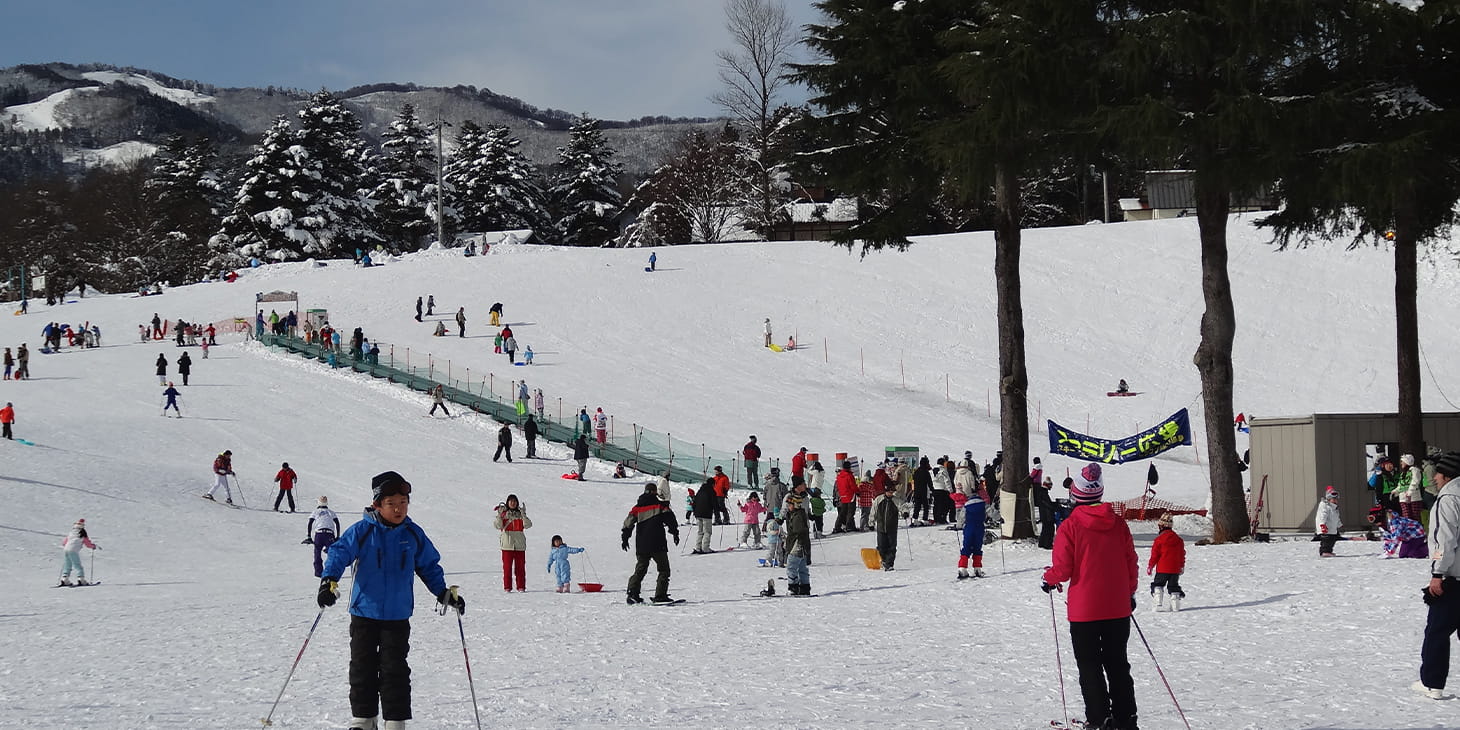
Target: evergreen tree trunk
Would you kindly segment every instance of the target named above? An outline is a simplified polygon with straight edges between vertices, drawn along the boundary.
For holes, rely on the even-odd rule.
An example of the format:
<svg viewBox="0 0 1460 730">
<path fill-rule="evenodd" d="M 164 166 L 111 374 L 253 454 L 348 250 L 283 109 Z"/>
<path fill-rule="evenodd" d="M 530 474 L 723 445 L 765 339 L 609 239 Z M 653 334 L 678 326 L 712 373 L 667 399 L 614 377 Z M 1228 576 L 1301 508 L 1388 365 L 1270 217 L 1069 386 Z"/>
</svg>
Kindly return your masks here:
<svg viewBox="0 0 1460 730">
<path fill-rule="evenodd" d="M 1208 188 L 1198 176 L 1196 183 L 1196 200 L 1201 247 L 1202 289 L 1206 308 L 1201 319 L 1201 341 L 1194 358 L 1200 374 L 1211 488 L 1213 539 L 1215 543 L 1238 541 L 1249 533 L 1250 525 L 1238 462 L 1233 424 L 1233 375 L 1232 352 L 1236 326 L 1228 268 L 1226 232 L 1229 209 L 1229 198 L 1227 190 Z"/>
<path fill-rule="evenodd" d="M 1401 454 L 1413 454 L 1417 459 L 1424 455 L 1417 304 L 1417 227 L 1412 222 L 1412 217 L 1402 204 L 1397 216 L 1394 241 L 1395 271 L 1395 314 L 1397 346 L 1398 425 Z"/>
<path fill-rule="evenodd" d="M 1013 521 L 1012 538 L 1034 537 L 1028 493 L 1028 426 L 1027 399 L 1028 379 L 1025 354 L 1020 267 L 1021 232 L 1019 180 L 1009 167 L 1000 164 L 995 171 L 996 209 L 994 227 L 996 246 L 995 274 L 996 278 L 1000 382 L 1002 467 L 1001 490 L 1015 494 L 1017 498 L 1014 513 L 1003 517 Z"/>
</svg>

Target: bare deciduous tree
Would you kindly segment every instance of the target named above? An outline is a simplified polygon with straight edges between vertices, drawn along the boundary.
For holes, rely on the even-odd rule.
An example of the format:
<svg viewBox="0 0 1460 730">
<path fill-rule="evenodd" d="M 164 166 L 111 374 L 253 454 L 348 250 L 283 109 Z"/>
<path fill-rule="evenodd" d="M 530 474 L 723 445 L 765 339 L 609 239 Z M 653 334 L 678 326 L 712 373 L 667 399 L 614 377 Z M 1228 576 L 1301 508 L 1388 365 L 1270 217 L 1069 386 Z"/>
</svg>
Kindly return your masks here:
<svg viewBox="0 0 1460 730">
<path fill-rule="evenodd" d="M 727 27 L 735 48 L 717 52 L 723 90 L 713 95 L 712 100 L 746 128 L 745 144 L 755 185 L 751 197 L 743 206 L 750 224 L 766 236 L 776 221 L 781 208 L 775 184 L 779 164 L 772 157 L 773 138 L 778 128 L 777 99 L 780 90 L 789 83 L 785 75 L 798 39 L 783 0 L 727 0 L 725 6 Z"/>
</svg>

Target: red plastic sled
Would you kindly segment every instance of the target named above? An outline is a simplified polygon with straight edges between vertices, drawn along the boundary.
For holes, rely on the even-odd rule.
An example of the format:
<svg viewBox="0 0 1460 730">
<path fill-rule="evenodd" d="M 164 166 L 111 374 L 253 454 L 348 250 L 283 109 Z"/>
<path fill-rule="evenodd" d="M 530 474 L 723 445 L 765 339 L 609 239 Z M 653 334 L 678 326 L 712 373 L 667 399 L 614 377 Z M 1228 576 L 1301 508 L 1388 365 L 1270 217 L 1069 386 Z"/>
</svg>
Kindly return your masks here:
<svg viewBox="0 0 1460 730">
<path fill-rule="evenodd" d="M 575 472 L 571 472 L 560 475 L 562 479 L 577 480 L 579 475 Z"/>
</svg>

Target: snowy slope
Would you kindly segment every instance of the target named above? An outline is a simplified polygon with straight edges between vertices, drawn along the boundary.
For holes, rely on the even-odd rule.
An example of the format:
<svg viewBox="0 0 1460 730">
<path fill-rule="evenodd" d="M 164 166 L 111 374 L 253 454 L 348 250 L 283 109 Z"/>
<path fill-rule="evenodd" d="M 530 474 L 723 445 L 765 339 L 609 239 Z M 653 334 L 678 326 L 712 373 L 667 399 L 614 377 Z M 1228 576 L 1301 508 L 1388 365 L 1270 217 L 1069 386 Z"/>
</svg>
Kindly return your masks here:
<svg viewBox="0 0 1460 730">
<path fill-rule="evenodd" d="M 292 264 L 247 271 L 237 283 L 174 288 L 161 297 L 98 297 L 0 320 L 0 344 L 38 343 L 44 321 L 100 323 L 106 347 L 33 357 L 33 381 L 0 383 L 19 413 L 18 435 L 38 445 L 0 444 L 1 548 L 14 558 L 0 644 L 7 722 L 30 728 L 259 726 L 316 614 L 303 516 L 269 512 L 269 482 L 283 460 L 300 472 L 301 509 L 323 492 L 348 522 L 368 500 L 370 475 L 395 468 L 417 485 L 411 513 L 443 551 L 444 565 L 469 602 L 464 624 L 484 721 L 498 727 L 735 726 L 769 720 L 797 727 L 927 726 L 1040 727 L 1062 716 L 1047 598 L 1036 587 L 1048 554 L 1024 545 L 993 546 L 987 581 L 952 582 L 956 533 L 922 527 L 905 536 L 896 573 L 866 572 L 855 553 L 873 539 L 844 535 L 817 545 L 812 601 L 747 598 L 779 571 L 757 568 L 755 552 L 675 557 L 672 592 L 696 602 L 672 609 L 625 608 L 621 592 L 632 558 L 617 549 L 619 522 L 638 490 L 595 465 L 586 484 L 564 482 L 568 452 L 549 446 L 543 461 L 491 464 L 494 425 L 475 416 L 428 420 L 425 396 L 230 340 L 196 365 L 181 419 L 161 419 L 153 359 L 179 352 L 169 343 L 134 344 L 136 326 L 153 315 L 204 321 L 251 314 L 254 291 L 298 290 L 304 308 L 327 307 L 335 324 L 464 370 L 502 382 L 521 376 L 569 409 L 582 405 L 727 450 L 755 432 L 770 457 L 788 458 L 798 446 L 874 457 L 892 443 L 986 460 L 997 446 L 991 237 L 973 234 L 922 240 L 905 254 L 854 255 L 813 242 L 660 248 L 658 273 L 643 272 L 645 252 L 500 246 L 475 260 L 433 251 L 370 269 Z M 1187 612 L 1136 614 L 1194 728 L 1415 728 L 1454 725 L 1453 707 L 1410 696 L 1424 609 L 1414 595 L 1426 572 L 1422 561 L 1381 561 L 1370 543 L 1341 544 L 1342 558 L 1317 564 L 1311 543 L 1190 548 Z M 1032 412 L 1097 435 L 1122 436 L 1188 406 L 1201 439 L 1198 381 L 1190 360 L 1201 310 L 1194 220 L 1028 231 L 1024 263 Z M 1384 252 L 1331 249 L 1276 254 L 1238 219 L 1231 254 L 1239 323 L 1237 408 L 1259 415 L 1393 408 L 1391 274 Z M 418 590 L 413 653 L 416 727 L 474 727 L 458 634 Z M 340 728 L 347 717 L 345 612 L 327 611 L 276 714 L 276 727 Z M 489 510 L 516 492 L 537 524 L 529 531 L 529 594 L 503 595 Z M 1457 314 L 1443 297 L 1421 297 L 1427 405 L 1444 410 L 1444 387 L 1459 377 L 1456 345 L 1438 333 Z M 608 593 L 555 595 L 543 567 L 553 533 L 585 547 Z M 62 532 L 83 516 L 98 544 L 96 589 L 53 589 Z M 1182 725 L 1144 649 L 1133 637 L 1132 658 L 1145 729 Z M 200 500 L 213 455 L 230 448 L 252 510 L 232 510 Z M 1191 448 L 1160 458 L 1164 498 L 1203 502 L 1206 482 Z M 485 311 L 496 300 L 539 364 L 515 369 L 490 351 Z M 466 306 L 469 338 L 436 338 L 412 319 L 415 295 L 435 293 L 440 317 Z M 1138 495 L 1145 464 L 1109 469 L 1111 497 Z M 1071 715 L 1081 712 L 1061 606 L 1057 606 Z M 804 349 L 778 355 L 759 346 L 769 316 L 779 342 L 794 332 Z M 1425 267 L 1421 286 L 1442 291 L 1456 274 Z M 1146 395 L 1121 400 L 1103 396 L 1121 376 Z M 1142 557 L 1155 528 L 1135 525 Z M 1045 459 L 1056 475 L 1074 463 Z M 595 577 L 575 559 L 578 580 Z"/>
</svg>

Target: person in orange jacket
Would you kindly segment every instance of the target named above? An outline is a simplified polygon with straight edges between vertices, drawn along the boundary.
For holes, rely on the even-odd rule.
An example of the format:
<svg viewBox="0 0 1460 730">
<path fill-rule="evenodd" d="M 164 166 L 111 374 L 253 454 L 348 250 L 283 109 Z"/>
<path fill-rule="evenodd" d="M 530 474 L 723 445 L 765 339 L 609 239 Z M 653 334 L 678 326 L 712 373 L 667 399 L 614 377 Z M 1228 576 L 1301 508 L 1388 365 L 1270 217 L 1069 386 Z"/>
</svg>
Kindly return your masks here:
<svg viewBox="0 0 1460 730">
<path fill-rule="evenodd" d="M 1165 513 L 1157 521 L 1160 532 L 1152 545 L 1147 571 L 1148 575 L 1156 573 L 1150 588 L 1152 594 L 1156 599 L 1156 607 L 1159 611 L 1165 604 L 1165 597 L 1170 596 L 1170 611 L 1180 611 L 1180 601 L 1186 597 L 1179 584 L 1179 577 L 1184 571 L 1186 554 L 1184 540 L 1172 529 L 1173 521 L 1171 514 Z"/>
<path fill-rule="evenodd" d="M 722 467 L 716 465 L 712 479 L 714 483 L 713 487 L 715 495 L 714 524 L 719 525 L 730 525 L 730 519 L 728 511 L 727 500 L 731 486 L 728 476 L 724 474 Z"/>
<path fill-rule="evenodd" d="M 3 437 L 7 439 L 13 440 L 13 425 L 15 422 L 15 413 L 13 403 L 6 402 L 5 407 L 0 410 L 0 428 L 3 428 Z"/>
</svg>

